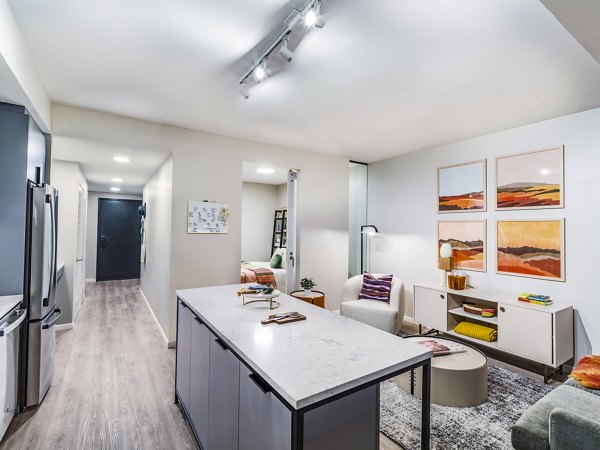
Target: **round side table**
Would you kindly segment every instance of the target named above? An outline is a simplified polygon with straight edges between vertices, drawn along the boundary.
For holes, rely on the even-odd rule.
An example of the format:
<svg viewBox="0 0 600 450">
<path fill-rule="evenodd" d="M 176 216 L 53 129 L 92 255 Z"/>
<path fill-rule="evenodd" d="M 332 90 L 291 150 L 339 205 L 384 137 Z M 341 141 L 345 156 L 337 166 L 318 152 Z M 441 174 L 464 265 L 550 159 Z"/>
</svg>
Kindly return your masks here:
<svg viewBox="0 0 600 450">
<path fill-rule="evenodd" d="M 310 296 L 304 295 L 304 290 L 298 290 L 290 293 L 291 296 L 298 299 L 312 304 L 321 308 L 325 308 L 325 296 L 324 292 L 312 290 Z"/>
</svg>

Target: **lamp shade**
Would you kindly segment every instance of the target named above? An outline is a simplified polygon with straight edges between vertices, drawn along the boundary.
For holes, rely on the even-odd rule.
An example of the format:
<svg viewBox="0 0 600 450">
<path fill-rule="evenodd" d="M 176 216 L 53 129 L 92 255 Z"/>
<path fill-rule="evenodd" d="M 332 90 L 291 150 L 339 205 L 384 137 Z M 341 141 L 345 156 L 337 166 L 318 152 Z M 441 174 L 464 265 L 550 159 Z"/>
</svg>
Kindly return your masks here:
<svg viewBox="0 0 600 450">
<path fill-rule="evenodd" d="M 448 258 L 452 257 L 452 247 L 450 243 L 443 243 L 440 248 L 440 256 L 443 258 Z"/>
</svg>

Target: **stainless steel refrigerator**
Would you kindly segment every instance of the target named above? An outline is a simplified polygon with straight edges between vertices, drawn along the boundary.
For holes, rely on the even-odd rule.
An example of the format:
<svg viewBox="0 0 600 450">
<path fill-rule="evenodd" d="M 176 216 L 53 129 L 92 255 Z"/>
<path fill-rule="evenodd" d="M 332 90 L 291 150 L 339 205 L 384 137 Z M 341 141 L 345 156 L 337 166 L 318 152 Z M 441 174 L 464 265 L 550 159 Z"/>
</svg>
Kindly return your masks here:
<svg viewBox="0 0 600 450">
<path fill-rule="evenodd" d="M 27 311 L 27 317 L 20 331 L 18 396 L 19 410 L 39 404 L 46 394 L 51 383 L 54 371 L 55 324 L 61 311 L 56 306 L 56 250 L 58 199 L 57 191 L 50 185 L 50 139 L 40 129 L 24 107 L 0 102 L 0 295 L 23 294 L 23 306 Z"/>
</svg>

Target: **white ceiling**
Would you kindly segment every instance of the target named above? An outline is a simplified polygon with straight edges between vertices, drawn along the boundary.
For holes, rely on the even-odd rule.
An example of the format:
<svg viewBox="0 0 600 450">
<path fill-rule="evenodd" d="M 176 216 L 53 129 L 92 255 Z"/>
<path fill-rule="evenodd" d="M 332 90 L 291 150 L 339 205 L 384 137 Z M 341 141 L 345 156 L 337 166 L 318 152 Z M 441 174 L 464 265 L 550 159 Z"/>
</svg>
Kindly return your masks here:
<svg viewBox="0 0 600 450">
<path fill-rule="evenodd" d="M 81 169 L 88 182 L 88 191 L 110 192 L 111 187 L 121 187 L 120 193 L 135 194 L 141 194 L 147 181 L 170 155 L 166 152 L 142 150 L 128 147 L 119 147 L 106 144 L 73 138 L 54 136 L 53 140 L 52 155 L 53 159 L 76 162 L 80 164 Z M 119 163 L 112 160 L 116 156 L 124 156 L 130 158 L 130 163 Z M 122 178 L 122 183 L 113 182 L 111 178 Z"/>
<path fill-rule="evenodd" d="M 8 0 L 29 45 L 40 74 L 53 101 L 269 143 L 334 154 L 368 163 L 406 152 L 526 124 L 600 106 L 600 66 L 539 0 L 324 0 L 325 28 L 312 30 L 296 50 L 296 59 L 254 90 L 248 101 L 238 94 L 237 82 L 255 45 L 279 27 L 291 10 L 305 2 L 280 0 L 94 0 Z"/>
<path fill-rule="evenodd" d="M 243 165 L 243 173 L 242 180 L 245 182 L 279 185 L 287 183 L 287 177 L 288 169 L 274 166 L 270 164 L 263 164 L 244 162 Z M 261 174 L 256 171 L 260 168 L 270 168 L 274 170 L 274 173 L 270 174 Z"/>
</svg>

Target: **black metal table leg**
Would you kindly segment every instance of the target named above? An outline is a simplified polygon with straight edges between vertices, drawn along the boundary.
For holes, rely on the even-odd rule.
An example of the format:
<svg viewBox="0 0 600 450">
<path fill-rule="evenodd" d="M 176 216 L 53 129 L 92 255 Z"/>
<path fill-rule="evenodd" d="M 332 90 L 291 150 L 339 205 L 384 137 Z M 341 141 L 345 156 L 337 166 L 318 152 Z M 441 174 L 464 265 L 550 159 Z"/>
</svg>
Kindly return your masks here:
<svg viewBox="0 0 600 450">
<path fill-rule="evenodd" d="M 431 359 L 428 359 L 422 367 L 422 413 L 421 436 L 421 450 L 429 450 L 430 446 L 430 416 L 431 394 Z"/>
</svg>

